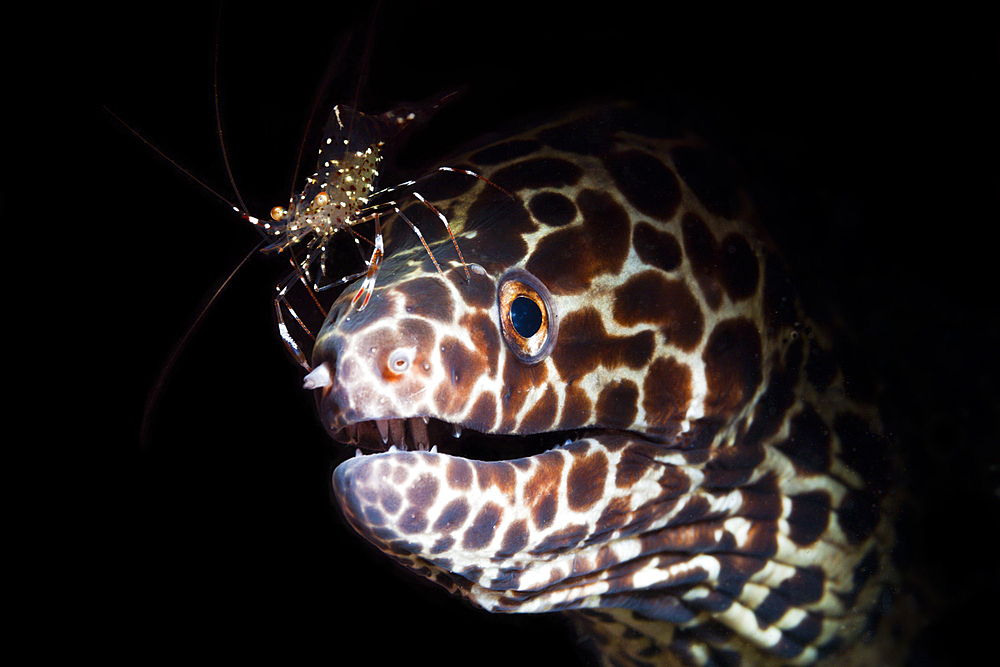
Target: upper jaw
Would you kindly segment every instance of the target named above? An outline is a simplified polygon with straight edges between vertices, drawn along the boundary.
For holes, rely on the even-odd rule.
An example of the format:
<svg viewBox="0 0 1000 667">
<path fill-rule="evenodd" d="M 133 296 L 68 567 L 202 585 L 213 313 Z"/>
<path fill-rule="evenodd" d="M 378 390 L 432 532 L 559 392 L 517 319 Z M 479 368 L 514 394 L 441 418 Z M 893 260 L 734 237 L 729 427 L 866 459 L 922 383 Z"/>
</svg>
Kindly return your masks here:
<svg viewBox="0 0 1000 667">
<path fill-rule="evenodd" d="M 422 417 L 369 420 L 351 423 L 343 427 L 330 430 L 330 434 L 336 441 L 349 445 L 354 445 L 361 449 L 372 451 L 384 451 L 392 447 L 402 450 L 430 451 L 432 445 L 429 430 L 429 418 Z"/>
<path fill-rule="evenodd" d="M 418 415 L 400 415 L 389 409 L 378 411 L 372 408 L 378 405 L 378 400 L 360 401 L 333 379 L 330 384 L 316 388 L 315 398 L 320 419 L 327 431 L 334 440 L 349 445 L 355 445 L 366 450 L 383 451 L 392 446 L 408 450 L 429 450 L 431 441 L 428 431 L 429 417 Z"/>
<path fill-rule="evenodd" d="M 566 446 L 581 439 L 627 438 L 631 441 L 641 442 L 646 440 L 640 433 L 594 428 L 589 428 L 528 434 L 510 434 L 484 433 L 471 428 L 432 417 L 407 417 L 363 420 L 328 430 L 335 441 L 356 448 L 357 454 L 392 452 L 438 452 L 457 458 L 479 461 L 507 461 L 535 456 L 556 448 Z"/>
</svg>

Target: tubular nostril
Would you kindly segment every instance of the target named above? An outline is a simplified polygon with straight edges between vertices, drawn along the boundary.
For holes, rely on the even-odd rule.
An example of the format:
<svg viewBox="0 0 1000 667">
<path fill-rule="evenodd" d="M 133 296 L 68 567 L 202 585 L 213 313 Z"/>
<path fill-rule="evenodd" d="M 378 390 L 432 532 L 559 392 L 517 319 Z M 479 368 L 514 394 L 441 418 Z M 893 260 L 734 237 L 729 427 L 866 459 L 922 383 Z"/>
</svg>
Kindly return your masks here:
<svg viewBox="0 0 1000 667">
<path fill-rule="evenodd" d="M 398 375 L 407 372 L 411 365 L 413 358 L 413 350 L 400 348 L 395 350 L 389 355 L 388 362 L 388 370 L 393 373 Z"/>
<path fill-rule="evenodd" d="M 332 377 L 329 366 L 327 362 L 323 362 L 315 367 L 310 373 L 305 376 L 303 386 L 307 390 L 318 389 L 332 385 Z"/>
</svg>

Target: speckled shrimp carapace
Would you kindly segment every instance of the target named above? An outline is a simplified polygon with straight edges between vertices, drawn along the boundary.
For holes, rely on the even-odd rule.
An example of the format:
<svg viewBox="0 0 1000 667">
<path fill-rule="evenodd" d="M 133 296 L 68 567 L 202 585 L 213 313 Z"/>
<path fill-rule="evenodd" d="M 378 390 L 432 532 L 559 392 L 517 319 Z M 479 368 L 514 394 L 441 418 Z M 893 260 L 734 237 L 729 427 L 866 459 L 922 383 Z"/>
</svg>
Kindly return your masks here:
<svg viewBox="0 0 1000 667">
<path fill-rule="evenodd" d="M 460 160 L 519 200 L 501 203 L 484 181 L 474 179 L 434 204 L 450 218 L 462 247 L 474 262 L 469 280 L 456 264 L 441 272 L 418 245 L 387 256 L 365 312 L 352 310 L 350 293 L 335 302 L 316 341 L 307 387 L 315 390 L 320 417 L 334 439 L 380 453 L 349 459 L 334 472 L 334 492 L 351 526 L 391 558 L 482 608 L 496 612 L 567 611 L 605 665 L 735 665 L 890 664 L 894 648 L 863 643 L 862 638 L 891 639 L 881 618 L 893 579 L 893 451 L 870 397 L 839 358 L 839 339 L 804 313 L 781 260 L 757 228 L 753 209 L 729 161 L 658 113 L 625 104 L 582 109 L 481 147 Z"/>
</svg>

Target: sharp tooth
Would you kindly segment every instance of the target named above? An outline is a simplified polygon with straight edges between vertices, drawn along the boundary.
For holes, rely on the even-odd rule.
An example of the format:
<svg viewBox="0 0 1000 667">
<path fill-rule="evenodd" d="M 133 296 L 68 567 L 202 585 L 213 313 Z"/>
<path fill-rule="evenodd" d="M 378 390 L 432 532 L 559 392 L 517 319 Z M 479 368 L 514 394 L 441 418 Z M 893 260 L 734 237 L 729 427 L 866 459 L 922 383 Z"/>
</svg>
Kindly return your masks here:
<svg viewBox="0 0 1000 667">
<path fill-rule="evenodd" d="M 420 419 L 412 418 L 408 420 L 410 434 L 413 444 L 416 449 L 424 451 L 428 448 L 429 440 L 426 423 Z"/>
<path fill-rule="evenodd" d="M 436 444 L 432 446 L 429 453 L 436 454 L 438 453 L 438 449 Z"/>
<path fill-rule="evenodd" d="M 427 425 L 429 422 L 429 417 L 425 416 L 422 416 L 421 418 L 424 424 Z"/>
<path fill-rule="evenodd" d="M 387 451 L 390 453 L 398 452 L 399 451 L 397 447 L 395 445 L 391 445 L 388 449 Z"/>
<path fill-rule="evenodd" d="M 375 420 L 375 422 L 381 437 L 384 444 L 388 442 L 388 424 L 387 420 Z"/>
<path fill-rule="evenodd" d="M 462 432 L 462 428 L 461 426 L 457 424 L 453 424 L 453 436 L 454 438 L 458 438 L 461 436 Z"/>
<path fill-rule="evenodd" d="M 401 450 L 406 450 L 407 446 L 404 435 L 405 433 L 403 420 L 399 419 L 388 420 L 389 434 L 391 440 L 394 444 L 398 445 Z"/>
<path fill-rule="evenodd" d="M 355 458 L 358 458 L 364 456 L 359 448 L 356 448 L 355 454 Z"/>
</svg>

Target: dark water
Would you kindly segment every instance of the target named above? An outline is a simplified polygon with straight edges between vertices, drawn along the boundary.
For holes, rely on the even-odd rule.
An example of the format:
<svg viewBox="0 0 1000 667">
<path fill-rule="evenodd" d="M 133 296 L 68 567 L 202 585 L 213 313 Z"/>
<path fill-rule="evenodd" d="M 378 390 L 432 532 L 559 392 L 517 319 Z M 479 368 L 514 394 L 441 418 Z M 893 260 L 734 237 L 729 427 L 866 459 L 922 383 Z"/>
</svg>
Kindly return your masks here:
<svg viewBox="0 0 1000 667">
<path fill-rule="evenodd" d="M 388 2 L 380 11 L 360 107 L 373 112 L 463 85 L 468 94 L 436 117 L 434 131 L 401 158 L 410 161 L 492 130 L 504 119 L 588 92 L 631 95 L 667 88 L 702 101 L 747 148 L 754 169 L 790 186 L 768 206 L 784 221 L 776 232 L 795 270 L 809 277 L 814 291 L 837 304 L 889 386 L 895 429 L 910 450 L 910 473 L 927 501 L 910 544 L 935 586 L 945 591 L 944 614 L 924 637 L 917 664 L 957 664 L 985 643 L 986 607 L 1000 593 L 991 542 L 998 523 L 998 318 L 993 306 L 997 191 L 995 105 L 997 37 L 980 17 L 823 16 L 621 15 L 618 6 L 587 16 L 548 12 L 527 21 L 516 4 L 437 3 L 430 7 Z M 156 412 L 150 452 L 135 451 L 144 394 L 172 343 L 182 334 L 204 294 L 258 240 L 255 232 L 92 109 L 83 110 L 98 139 L 83 177 L 94 181 L 95 200 L 107 209 L 106 230 L 86 235 L 89 242 L 112 238 L 116 243 L 88 248 L 113 313 L 95 372 L 115 375 L 121 388 L 93 409 L 112 418 L 111 438 L 129 472 L 100 485 L 112 528 L 102 570 L 123 613 L 113 623 L 147 655 L 280 656 L 293 663 L 314 654 L 341 661 L 358 649 L 380 664 L 430 657 L 438 664 L 550 664 L 571 645 L 558 622 L 480 614 L 393 570 L 342 525 L 328 498 L 329 471 L 342 455 L 326 437 L 273 330 L 269 290 L 286 271 L 280 260 L 256 258 L 211 313 L 176 368 Z M 368 7 L 342 17 L 335 6 L 317 17 L 312 3 L 284 3 L 267 14 L 228 8 L 222 24 L 220 79 L 229 155 L 247 203 L 258 215 L 287 200 L 296 148 L 316 89 L 340 44 L 347 44 L 329 102 L 352 101 L 366 37 Z M 134 8 L 110 18 L 129 26 L 100 37 L 99 98 L 157 145 L 229 195 L 217 148 L 211 95 L 216 9 Z M 111 641 L 112 653 L 127 650 L 125 642 Z"/>
</svg>

